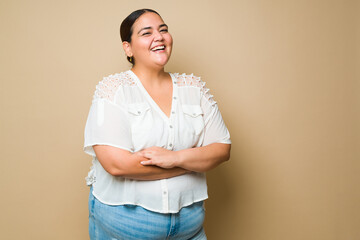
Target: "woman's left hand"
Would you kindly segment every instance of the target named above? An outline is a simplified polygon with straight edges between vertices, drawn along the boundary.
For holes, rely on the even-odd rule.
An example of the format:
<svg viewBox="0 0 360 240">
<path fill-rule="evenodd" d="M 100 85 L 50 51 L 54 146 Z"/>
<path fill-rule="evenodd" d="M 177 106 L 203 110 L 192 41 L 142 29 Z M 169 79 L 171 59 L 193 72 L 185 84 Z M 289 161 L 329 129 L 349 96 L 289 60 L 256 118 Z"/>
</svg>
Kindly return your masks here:
<svg viewBox="0 0 360 240">
<path fill-rule="evenodd" d="M 171 168 L 176 167 L 176 163 L 178 160 L 178 153 L 175 151 L 168 150 L 164 148 L 158 147 L 151 147 L 140 151 L 136 153 L 145 158 L 149 159 L 150 160 L 142 161 L 141 164 L 144 165 L 154 165 L 163 168 Z"/>
</svg>

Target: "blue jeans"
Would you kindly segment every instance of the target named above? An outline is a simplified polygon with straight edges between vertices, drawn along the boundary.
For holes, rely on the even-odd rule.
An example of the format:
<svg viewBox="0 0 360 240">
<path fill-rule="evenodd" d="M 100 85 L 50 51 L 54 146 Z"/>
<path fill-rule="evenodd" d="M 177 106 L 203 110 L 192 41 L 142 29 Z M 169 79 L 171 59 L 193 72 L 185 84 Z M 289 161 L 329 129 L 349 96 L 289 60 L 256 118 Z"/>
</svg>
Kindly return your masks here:
<svg viewBox="0 0 360 240">
<path fill-rule="evenodd" d="M 135 205 L 119 205 L 113 206 L 101 203 L 93 196 L 91 188 L 89 196 L 89 234 L 91 240 L 156 240 L 160 239 L 195 240 L 207 240 L 206 236 L 202 226 L 205 214 L 203 206 L 203 202 L 198 202 L 183 208 L 178 213 L 170 214 L 164 214 L 151 211 Z"/>
</svg>

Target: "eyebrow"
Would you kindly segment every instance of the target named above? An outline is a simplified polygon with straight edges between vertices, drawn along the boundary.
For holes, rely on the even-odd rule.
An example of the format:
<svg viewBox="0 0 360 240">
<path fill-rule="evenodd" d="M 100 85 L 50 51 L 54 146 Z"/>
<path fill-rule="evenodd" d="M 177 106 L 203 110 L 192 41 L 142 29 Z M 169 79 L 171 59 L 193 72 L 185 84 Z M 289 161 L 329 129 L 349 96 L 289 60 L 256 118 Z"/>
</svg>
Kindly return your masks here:
<svg viewBox="0 0 360 240">
<path fill-rule="evenodd" d="M 145 27 L 141 29 L 138 31 L 138 35 L 141 31 L 148 29 L 152 29 L 152 27 Z M 168 25 L 166 24 L 163 24 L 159 25 L 159 28 L 164 27 L 164 26 L 168 28 Z"/>
</svg>

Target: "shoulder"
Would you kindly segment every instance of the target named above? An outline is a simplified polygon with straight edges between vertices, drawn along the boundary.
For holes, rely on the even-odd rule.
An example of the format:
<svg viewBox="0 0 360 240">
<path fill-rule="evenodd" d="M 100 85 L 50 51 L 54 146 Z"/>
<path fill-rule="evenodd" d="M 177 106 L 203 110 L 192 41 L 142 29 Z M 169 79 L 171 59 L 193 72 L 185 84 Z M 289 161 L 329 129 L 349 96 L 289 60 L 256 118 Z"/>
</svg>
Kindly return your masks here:
<svg viewBox="0 0 360 240">
<path fill-rule="evenodd" d="M 135 85 L 135 81 L 133 80 L 127 70 L 123 72 L 117 73 L 103 77 L 103 79 L 96 85 L 96 89 L 94 94 L 93 99 L 97 99 L 101 98 L 106 99 L 113 101 L 116 94 L 118 90 L 121 86 L 131 86 Z"/>
<path fill-rule="evenodd" d="M 200 76 L 197 76 L 192 73 L 190 74 L 183 73 L 181 74 L 177 73 L 173 73 L 176 79 L 177 85 L 179 87 L 194 87 L 199 89 L 201 94 L 211 105 L 215 105 L 216 101 L 213 99 L 213 95 L 211 95 L 209 91 L 211 91 L 205 86 L 206 82 L 203 81 Z"/>
<path fill-rule="evenodd" d="M 202 88 L 205 84 L 201 79 L 201 77 L 197 76 L 192 73 L 191 74 L 181 73 L 183 74 L 177 73 L 173 73 L 174 77 L 176 78 L 176 82 L 178 87 L 190 87 L 188 86 Z"/>
</svg>

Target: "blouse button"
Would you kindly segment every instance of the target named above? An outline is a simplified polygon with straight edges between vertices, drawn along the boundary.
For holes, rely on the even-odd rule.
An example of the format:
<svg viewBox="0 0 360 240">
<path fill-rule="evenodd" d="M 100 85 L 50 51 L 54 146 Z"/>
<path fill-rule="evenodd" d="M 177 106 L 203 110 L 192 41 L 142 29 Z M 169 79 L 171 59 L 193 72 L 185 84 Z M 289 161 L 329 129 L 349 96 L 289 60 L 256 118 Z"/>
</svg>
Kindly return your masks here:
<svg viewBox="0 0 360 240">
<path fill-rule="evenodd" d="M 178 98 L 174 97 L 172 98 L 175 100 Z"/>
<path fill-rule="evenodd" d="M 171 144 L 170 142 L 169 147 L 172 147 L 172 143 Z"/>
<path fill-rule="evenodd" d="M 173 112 L 172 110 L 172 114 L 175 114 L 174 110 Z"/>
<path fill-rule="evenodd" d="M 167 193 L 167 191 L 163 191 L 163 194 L 166 195 Z"/>
<path fill-rule="evenodd" d="M 136 112 L 139 114 L 141 114 L 141 111 Z"/>
<path fill-rule="evenodd" d="M 173 128 L 173 126 L 171 125 L 168 127 Z"/>
</svg>

